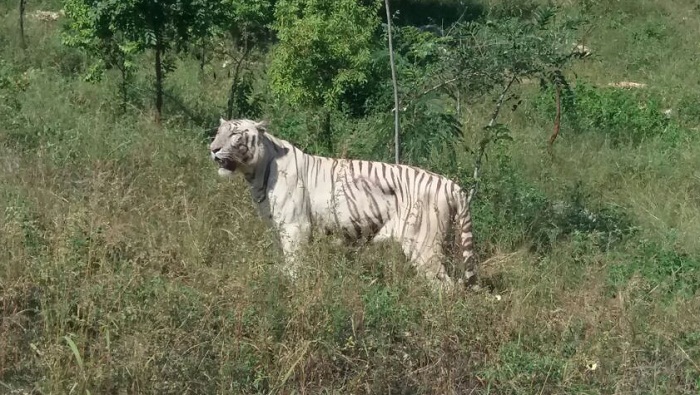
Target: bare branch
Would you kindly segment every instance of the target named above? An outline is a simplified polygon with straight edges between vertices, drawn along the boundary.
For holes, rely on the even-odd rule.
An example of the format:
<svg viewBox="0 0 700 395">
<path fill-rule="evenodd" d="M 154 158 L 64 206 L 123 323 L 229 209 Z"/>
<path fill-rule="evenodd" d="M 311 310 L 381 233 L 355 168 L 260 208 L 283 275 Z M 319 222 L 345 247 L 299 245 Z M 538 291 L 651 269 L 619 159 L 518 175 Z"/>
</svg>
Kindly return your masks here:
<svg viewBox="0 0 700 395">
<path fill-rule="evenodd" d="M 462 76 L 458 77 L 457 77 L 444 81 L 437 85 L 424 91 L 417 96 L 419 98 L 440 88 L 453 82 L 460 80 Z"/>
<path fill-rule="evenodd" d="M 551 152 L 554 142 L 558 136 L 560 131 L 561 111 L 561 86 L 558 84 L 556 84 L 556 112 L 554 124 L 554 129 L 553 133 L 550 137 L 549 141 L 548 150 Z"/>
</svg>

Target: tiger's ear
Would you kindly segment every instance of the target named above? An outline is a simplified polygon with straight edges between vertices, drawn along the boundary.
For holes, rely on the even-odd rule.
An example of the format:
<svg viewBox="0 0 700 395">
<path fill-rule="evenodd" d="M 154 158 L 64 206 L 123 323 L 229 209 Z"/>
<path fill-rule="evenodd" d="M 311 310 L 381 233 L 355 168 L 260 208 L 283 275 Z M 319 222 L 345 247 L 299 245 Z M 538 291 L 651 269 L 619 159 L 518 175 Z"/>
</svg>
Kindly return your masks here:
<svg viewBox="0 0 700 395">
<path fill-rule="evenodd" d="M 269 125 L 267 121 L 261 121 L 254 124 L 257 130 L 261 133 L 266 133 Z"/>
<path fill-rule="evenodd" d="M 220 117 L 220 126 L 226 123 L 227 121 L 224 119 Z"/>
</svg>

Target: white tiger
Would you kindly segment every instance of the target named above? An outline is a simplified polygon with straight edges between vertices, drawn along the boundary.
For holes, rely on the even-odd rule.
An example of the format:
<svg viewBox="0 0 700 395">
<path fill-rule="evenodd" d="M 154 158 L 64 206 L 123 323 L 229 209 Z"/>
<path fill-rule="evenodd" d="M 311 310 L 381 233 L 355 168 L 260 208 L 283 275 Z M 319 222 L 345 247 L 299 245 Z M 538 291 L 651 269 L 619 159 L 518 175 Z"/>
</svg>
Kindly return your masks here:
<svg viewBox="0 0 700 395">
<path fill-rule="evenodd" d="M 456 183 L 442 176 L 411 166 L 361 160 L 337 159 L 306 154 L 290 143 L 270 134 L 265 123 L 247 119 L 229 120 L 220 119 L 220 125 L 210 146 L 211 158 L 219 164 L 219 175 L 230 176 L 237 170 L 241 171 L 250 185 L 252 195 L 263 218 L 270 220 L 277 230 L 285 259 L 284 270 L 294 279 L 298 273 L 296 255 L 303 243 L 309 240 L 313 229 L 328 232 L 339 230 L 351 241 L 366 240 L 376 242 L 391 239 L 398 241 L 412 264 L 430 280 L 440 286 L 450 288 L 455 282 L 472 286 L 476 279 L 476 261 L 472 246 L 472 222 L 466 195 Z M 451 279 L 442 261 L 455 224 L 458 237 L 457 245 L 461 251 L 461 259 L 452 272 L 455 279 Z"/>
</svg>

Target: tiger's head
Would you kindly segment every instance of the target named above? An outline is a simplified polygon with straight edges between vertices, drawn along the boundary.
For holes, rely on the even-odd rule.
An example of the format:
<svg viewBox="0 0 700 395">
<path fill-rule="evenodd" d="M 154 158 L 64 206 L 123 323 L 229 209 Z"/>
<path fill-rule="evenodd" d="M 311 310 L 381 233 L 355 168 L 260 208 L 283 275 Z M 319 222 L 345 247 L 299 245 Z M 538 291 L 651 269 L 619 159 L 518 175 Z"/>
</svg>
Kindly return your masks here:
<svg viewBox="0 0 700 395">
<path fill-rule="evenodd" d="M 265 126 L 264 122 L 257 122 L 245 119 L 227 121 L 222 118 L 215 137 L 210 146 L 210 153 L 212 158 L 219 166 L 219 175 L 224 176 L 231 176 L 238 168 L 244 173 L 253 172 L 257 165 L 263 161 L 265 156 L 265 148 L 263 138 L 265 131 Z"/>
</svg>

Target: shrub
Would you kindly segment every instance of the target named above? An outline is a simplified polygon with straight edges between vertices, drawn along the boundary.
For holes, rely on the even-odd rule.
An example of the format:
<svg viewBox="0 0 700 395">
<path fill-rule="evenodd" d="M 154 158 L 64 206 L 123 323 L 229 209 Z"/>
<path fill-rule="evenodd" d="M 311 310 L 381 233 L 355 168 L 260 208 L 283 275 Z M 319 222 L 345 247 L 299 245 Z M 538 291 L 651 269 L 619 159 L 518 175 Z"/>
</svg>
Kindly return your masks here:
<svg viewBox="0 0 700 395">
<path fill-rule="evenodd" d="M 568 123 L 577 134 L 591 133 L 600 135 L 615 145 L 629 143 L 638 144 L 650 138 L 659 137 L 670 143 L 675 143 L 679 142 L 682 131 L 677 122 L 663 113 L 660 99 L 653 95 L 633 90 L 625 90 L 611 87 L 599 88 L 584 82 L 579 82 L 571 91 L 573 101 L 563 100 L 563 121 Z M 555 109 L 552 90 L 547 90 L 537 100 L 535 106 L 544 118 L 554 119 Z"/>
<path fill-rule="evenodd" d="M 700 288 L 700 257 L 675 249 L 662 246 L 658 242 L 646 241 L 641 241 L 637 247 L 637 253 L 629 260 L 610 266 L 609 273 L 609 285 L 616 289 L 625 286 L 634 275 L 639 275 L 644 281 L 643 292 L 648 296 L 652 291 L 665 297 L 681 296 L 687 298 L 693 297 Z"/>
<path fill-rule="evenodd" d="M 563 200 L 553 200 L 534 185 L 524 179 L 523 175 L 513 166 L 509 157 L 501 153 L 497 174 L 490 174 L 483 183 L 481 189 L 481 198 L 475 204 L 475 222 L 477 229 L 477 235 L 491 235 L 481 242 L 487 245 L 508 245 L 512 248 L 522 243 L 529 244 L 534 251 L 545 252 L 550 250 L 554 244 L 575 235 L 587 235 L 599 248 L 606 250 L 618 243 L 634 232 L 634 227 L 628 216 L 621 208 L 613 206 L 605 206 L 595 209 L 589 203 L 589 197 L 579 183 L 569 187 Z"/>
</svg>

